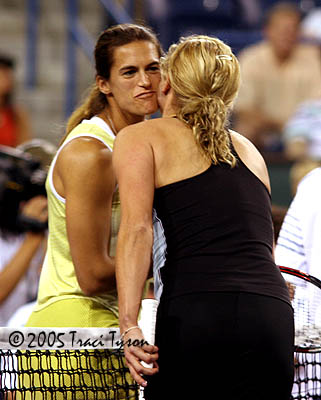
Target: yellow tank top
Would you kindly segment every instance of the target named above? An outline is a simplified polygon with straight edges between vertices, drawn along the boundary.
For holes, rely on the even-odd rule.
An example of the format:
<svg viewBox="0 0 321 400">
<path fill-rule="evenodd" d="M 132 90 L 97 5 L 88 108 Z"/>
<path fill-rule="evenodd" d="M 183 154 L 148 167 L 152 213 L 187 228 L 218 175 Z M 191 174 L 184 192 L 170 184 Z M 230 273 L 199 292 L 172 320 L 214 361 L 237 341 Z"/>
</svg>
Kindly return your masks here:
<svg viewBox="0 0 321 400">
<path fill-rule="evenodd" d="M 59 300 L 75 298 L 88 299 L 96 301 L 111 311 L 118 317 L 118 307 L 116 290 L 100 295 L 88 297 L 84 294 L 79 286 L 71 256 L 66 230 L 65 199 L 58 194 L 54 188 L 52 176 L 56 160 L 61 150 L 69 141 L 82 136 L 93 137 L 102 142 L 112 151 L 115 137 L 108 125 L 100 117 L 94 117 L 90 120 L 85 120 L 72 130 L 62 145 L 58 150 L 49 170 L 46 185 L 48 200 L 49 224 L 48 247 L 40 278 L 37 303 L 35 310 L 36 312 L 51 304 Z M 113 196 L 112 207 L 111 236 L 109 250 L 110 256 L 114 256 L 116 249 L 116 243 L 120 220 L 120 203 L 118 190 L 116 190 Z"/>
</svg>

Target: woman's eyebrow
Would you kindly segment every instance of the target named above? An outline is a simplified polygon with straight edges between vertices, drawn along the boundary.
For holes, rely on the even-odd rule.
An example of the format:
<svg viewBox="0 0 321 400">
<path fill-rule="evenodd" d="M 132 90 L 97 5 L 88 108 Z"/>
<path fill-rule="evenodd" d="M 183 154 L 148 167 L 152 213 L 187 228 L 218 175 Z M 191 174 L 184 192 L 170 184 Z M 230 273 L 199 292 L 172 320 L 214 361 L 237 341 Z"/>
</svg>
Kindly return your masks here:
<svg viewBox="0 0 321 400">
<path fill-rule="evenodd" d="M 139 68 L 135 65 L 126 65 L 122 67 L 121 67 L 119 71 L 121 72 L 125 70 L 131 69 L 135 69 Z M 159 62 L 158 61 L 154 61 L 146 65 L 147 68 L 153 66 L 159 66 Z"/>
</svg>

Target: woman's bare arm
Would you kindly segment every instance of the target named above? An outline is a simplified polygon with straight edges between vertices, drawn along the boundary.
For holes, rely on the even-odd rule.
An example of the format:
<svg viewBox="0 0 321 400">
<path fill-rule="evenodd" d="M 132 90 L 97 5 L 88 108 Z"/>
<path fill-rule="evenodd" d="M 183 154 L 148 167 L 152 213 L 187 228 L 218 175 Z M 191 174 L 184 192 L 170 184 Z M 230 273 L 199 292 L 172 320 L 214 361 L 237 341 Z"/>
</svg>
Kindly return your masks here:
<svg viewBox="0 0 321 400">
<path fill-rule="evenodd" d="M 136 126 L 125 128 L 117 137 L 113 157 L 113 163 L 119 186 L 122 209 L 122 214 L 116 254 L 116 272 L 119 303 L 120 325 L 121 332 L 126 332 L 127 329 L 137 326 L 137 321 L 144 285 L 147 278 L 151 262 L 153 239 L 152 212 L 154 193 L 154 163 L 152 147 L 138 131 Z M 156 364 L 150 369 L 141 366 L 140 359 L 150 363 L 157 359 L 157 348 L 153 346 L 132 347 L 125 346 L 125 354 L 128 365 L 134 379 L 140 384 L 146 384 L 140 374 L 154 374 L 158 369 Z M 142 334 L 139 329 L 133 329 L 125 335 L 124 340 L 143 339 Z"/>
<path fill-rule="evenodd" d="M 79 138 L 68 143 L 59 155 L 55 168 L 62 185 L 61 194 L 66 200 L 66 218 L 67 232 L 71 253 L 79 285 L 86 295 L 94 295 L 115 288 L 115 266 L 114 259 L 108 254 L 110 238 L 112 199 L 115 188 L 115 180 L 112 165 L 111 152 L 100 142 L 92 138 Z"/>
</svg>

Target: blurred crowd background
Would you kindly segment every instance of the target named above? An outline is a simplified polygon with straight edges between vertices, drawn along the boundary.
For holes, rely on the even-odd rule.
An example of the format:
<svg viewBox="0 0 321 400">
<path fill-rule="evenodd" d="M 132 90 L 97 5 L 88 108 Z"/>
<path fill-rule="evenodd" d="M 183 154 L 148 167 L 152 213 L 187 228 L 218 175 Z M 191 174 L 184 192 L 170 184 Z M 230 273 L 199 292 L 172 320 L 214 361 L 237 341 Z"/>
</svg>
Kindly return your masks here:
<svg viewBox="0 0 321 400">
<path fill-rule="evenodd" d="M 316 101 L 306 109 L 306 100 L 321 98 L 321 64 L 321 0 L 295 0 L 284 2 L 271 0 L 58 0 L 53 2 L 42 0 L 1 0 L 0 9 L 1 44 L 0 49 L 0 82 L 2 113 L 6 100 L 13 105 L 17 131 L 14 140 L 8 131 L 0 144 L 14 146 L 33 138 L 44 139 L 55 145 L 63 134 L 65 121 L 85 93 L 94 76 L 92 57 L 93 45 L 99 33 L 108 26 L 116 23 L 131 22 L 143 23 L 154 27 L 165 50 L 182 35 L 201 33 L 217 36 L 228 43 L 239 57 L 243 71 L 244 87 L 240 92 L 239 101 L 231 118 L 231 127 L 248 137 L 259 147 L 267 162 L 272 183 L 273 204 L 285 207 L 289 205 L 298 179 L 310 167 L 307 163 L 293 170 L 293 162 L 307 158 L 311 161 L 311 148 L 314 160 L 321 158 L 321 138 L 321 105 Z M 268 41 L 275 52 L 288 52 L 289 56 L 280 54 L 280 65 L 270 65 L 268 50 L 262 48 L 262 43 Z M 269 13 L 278 6 L 284 8 L 268 30 Z M 302 43 L 315 47 L 315 51 L 296 51 L 292 50 Z M 7 112 L 0 122 L 11 129 L 10 116 Z M 299 131 L 307 126 L 308 119 L 314 134 Z M 289 9 L 289 5 L 295 6 L 300 14 L 300 19 Z M 296 139 L 291 144 L 287 138 Z M 300 112 L 301 103 L 305 106 Z M 261 48 L 254 47 L 261 43 Z"/>
<path fill-rule="evenodd" d="M 15 146 L 33 138 L 44 139 L 55 145 L 63 134 L 65 121 L 84 94 L 94 75 L 92 60 L 93 45 L 99 33 L 109 25 L 124 22 L 137 22 L 152 26 L 156 31 L 165 50 L 182 35 L 201 33 L 217 36 L 227 42 L 239 57 L 243 71 L 243 88 L 231 119 L 231 127 L 250 138 L 262 152 L 268 164 L 272 185 L 272 199 L 274 204 L 287 207 L 290 203 L 298 179 L 312 166 L 321 159 L 321 105 L 318 101 L 321 97 L 321 64 L 321 0 L 295 0 L 284 2 L 268 0 L 58 0 L 53 2 L 42 0 L 1 0 L 0 7 L 1 42 L 0 47 L 0 83 L 2 139 L 0 144 Z M 276 7 L 285 7 L 271 23 L 269 14 Z M 274 65 L 269 53 L 272 49 L 280 59 L 279 65 Z M 5 108 L 9 103 L 13 106 L 11 115 Z M 300 14 L 299 18 L 290 7 L 295 6 Z M 267 41 L 271 49 L 262 48 Z M 304 161 L 304 165 L 296 165 L 297 160 Z M 297 49 L 304 42 L 305 49 Z M 16 134 L 12 131 L 14 123 Z"/>
</svg>

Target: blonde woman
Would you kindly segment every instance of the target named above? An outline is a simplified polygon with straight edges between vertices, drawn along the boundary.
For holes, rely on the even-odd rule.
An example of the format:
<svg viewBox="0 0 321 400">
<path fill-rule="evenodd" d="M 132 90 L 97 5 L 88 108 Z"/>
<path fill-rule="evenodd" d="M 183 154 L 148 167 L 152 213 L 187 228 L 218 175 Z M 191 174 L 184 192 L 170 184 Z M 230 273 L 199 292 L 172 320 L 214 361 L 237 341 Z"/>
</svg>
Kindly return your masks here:
<svg viewBox="0 0 321 400">
<path fill-rule="evenodd" d="M 161 64 L 162 78 L 158 95 L 164 117 L 125 128 L 116 138 L 113 161 L 119 185 L 122 213 L 116 256 L 116 273 L 119 298 L 120 324 L 125 342 L 143 338 L 137 323 L 137 319 L 143 286 L 149 271 L 153 240 L 152 211 L 154 207 L 163 226 L 167 244 L 166 262 L 160 271 L 163 287 L 156 323 L 156 346 L 126 346 L 125 353 L 128 365 L 135 380 L 145 386 L 146 400 L 166 399 L 289 400 L 293 379 L 293 314 L 287 288 L 272 256 L 273 236 L 268 172 L 261 155 L 247 139 L 227 129 L 228 114 L 238 91 L 240 80 L 239 64 L 231 49 L 220 40 L 205 36 L 191 36 L 172 46 Z M 145 368 L 140 361 L 154 363 L 152 368 Z"/>
</svg>

